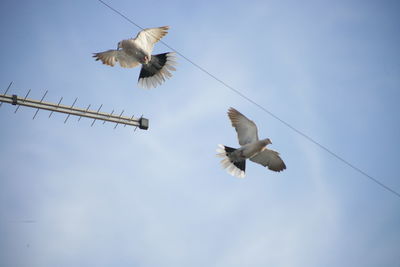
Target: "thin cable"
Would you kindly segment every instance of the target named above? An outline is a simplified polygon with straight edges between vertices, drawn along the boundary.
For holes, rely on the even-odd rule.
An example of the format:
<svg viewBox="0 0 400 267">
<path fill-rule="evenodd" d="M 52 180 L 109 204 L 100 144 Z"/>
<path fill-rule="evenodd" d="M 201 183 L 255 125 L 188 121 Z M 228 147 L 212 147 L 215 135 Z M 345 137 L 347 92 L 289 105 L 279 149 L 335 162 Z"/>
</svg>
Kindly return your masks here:
<svg viewBox="0 0 400 267">
<path fill-rule="evenodd" d="M 282 119 L 264 107 L 245 95 L 241 92 L 217 77 L 202 67 L 191 60 L 175 49 L 170 46 L 166 43 L 163 40 L 158 41 L 200 70 L 229 89 L 256 106 L 298 134 L 302 136 L 311 142 L 327 152 L 333 156 L 337 159 L 364 176 L 395 195 L 400 198 L 400 193 L 389 187 L 359 168 L 349 162 L 320 143 Z M 126 20 L 140 29 L 143 30 L 144 28 L 137 24 L 119 11 L 115 9 L 111 6 L 101 0 L 97 0 L 107 7 L 113 11 L 118 14 Z"/>
</svg>

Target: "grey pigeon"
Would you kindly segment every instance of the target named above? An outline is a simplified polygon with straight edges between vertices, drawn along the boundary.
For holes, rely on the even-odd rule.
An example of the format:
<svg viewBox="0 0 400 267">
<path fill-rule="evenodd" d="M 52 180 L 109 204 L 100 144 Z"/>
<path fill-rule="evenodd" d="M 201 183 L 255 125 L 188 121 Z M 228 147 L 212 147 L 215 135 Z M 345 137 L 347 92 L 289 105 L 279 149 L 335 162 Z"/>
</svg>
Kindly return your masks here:
<svg viewBox="0 0 400 267">
<path fill-rule="evenodd" d="M 151 55 L 155 43 L 167 34 L 168 26 L 164 26 L 162 27 L 145 29 L 139 32 L 135 38 L 120 41 L 117 46 L 117 50 L 109 50 L 98 53 L 94 53 L 93 57 L 97 60 L 101 60 L 104 65 L 114 66 L 116 62 L 119 62 L 121 67 L 128 68 L 133 68 L 142 63 L 142 66 L 138 81 L 139 86 L 147 89 L 156 87 L 164 82 L 166 78 L 173 76 L 170 72 L 176 70 L 174 66 L 176 63 L 175 53 L 171 52 L 154 55 Z"/>
<path fill-rule="evenodd" d="M 257 127 L 254 122 L 250 120 L 234 108 L 230 108 L 228 111 L 228 116 L 237 133 L 240 146 L 240 148 L 234 148 L 222 145 L 219 145 L 217 152 L 218 152 L 217 156 L 222 157 L 221 163 L 223 168 L 226 168 L 231 175 L 241 178 L 245 178 L 245 173 L 246 159 L 249 159 L 264 166 L 273 171 L 279 172 L 286 169 L 286 165 L 280 157 L 278 152 L 266 148 L 267 144 L 273 144 L 269 138 L 259 140 L 257 131 Z"/>
</svg>

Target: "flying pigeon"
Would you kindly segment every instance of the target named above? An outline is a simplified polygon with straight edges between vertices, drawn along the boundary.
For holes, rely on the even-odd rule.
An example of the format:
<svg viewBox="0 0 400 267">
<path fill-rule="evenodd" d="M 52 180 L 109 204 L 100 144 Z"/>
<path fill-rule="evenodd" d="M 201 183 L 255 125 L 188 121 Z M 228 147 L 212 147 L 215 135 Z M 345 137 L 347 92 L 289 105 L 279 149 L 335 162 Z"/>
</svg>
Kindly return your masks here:
<svg viewBox="0 0 400 267">
<path fill-rule="evenodd" d="M 176 63 L 175 53 L 171 52 L 154 55 L 151 55 L 154 45 L 158 41 L 167 34 L 168 26 L 164 26 L 162 27 L 145 29 L 139 32 L 135 38 L 120 41 L 117 46 L 117 50 L 109 50 L 98 53 L 94 53 L 93 57 L 96 58 L 96 61 L 101 60 L 104 65 L 114 66 L 116 62 L 119 62 L 121 67 L 126 68 L 133 68 L 142 63 L 142 68 L 138 80 L 139 87 L 150 89 L 162 84 L 166 79 L 173 75 L 169 72 L 176 70 L 174 66 Z"/>
<path fill-rule="evenodd" d="M 221 163 L 223 168 L 226 168 L 231 175 L 241 178 L 245 178 L 245 167 L 246 159 L 249 159 L 254 162 L 258 163 L 271 170 L 277 172 L 283 171 L 287 167 L 280 157 L 278 152 L 266 148 L 267 144 L 273 144 L 269 138 L 259 140 L 257 130 L 257 125 L 234 108 L 230 108 L 228 111 L 228 116 L 237 133 L 240 146 L 240 148 L 234 148 L 222 145 L 219 145 L 217 152 L 218 152 L 217 156 L 222 157 Z"/>
</svg>

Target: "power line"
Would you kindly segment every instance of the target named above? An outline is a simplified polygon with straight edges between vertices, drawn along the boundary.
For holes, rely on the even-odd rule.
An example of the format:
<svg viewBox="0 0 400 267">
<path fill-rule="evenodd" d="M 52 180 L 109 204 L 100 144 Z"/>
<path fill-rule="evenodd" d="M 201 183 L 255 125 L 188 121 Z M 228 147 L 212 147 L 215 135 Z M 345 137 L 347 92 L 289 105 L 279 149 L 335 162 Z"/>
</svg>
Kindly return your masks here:
<svg viewBox="0 0 400 267">
<path fill-rule="evenodd" d="M 308 135 L 299 130 L 270 111 L 266 108 L 245 95 L 240 91 L 228 84 L 199 65 L 163 41 L 158 41 L 183 58 L 197 68 L 227 88 L 246 100 L 259 108 L 292 130 L 296 133 L 302 136 L 312 143 L 316 145 L 325 151 L 354 170 L 358 172 L 378 185 L 400 198 L 400 193 L 389 187 L 367 173 L 346 160 L 328 148 L 312 138 Z M 107 7 L 122 17 L 126 20 L 140 29 L 143 30 L 144 28 L 137 24 L 122 13 L 103 1 L 101 0 L 97 0 Z"/>
</svg>

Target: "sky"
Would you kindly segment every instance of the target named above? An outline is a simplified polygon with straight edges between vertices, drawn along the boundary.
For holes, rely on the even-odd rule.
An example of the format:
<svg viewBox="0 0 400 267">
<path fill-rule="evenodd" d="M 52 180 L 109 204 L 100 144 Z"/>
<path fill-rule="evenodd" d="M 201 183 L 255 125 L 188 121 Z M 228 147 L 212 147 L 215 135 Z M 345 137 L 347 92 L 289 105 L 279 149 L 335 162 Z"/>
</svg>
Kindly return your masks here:
<svg viewBox="0 0 400 267">
<path fill-rule="evenodd" d="M 148 131 L 119 126 L 115 131 L 113 124 L 98 122 L 91 128 L 91 120 L 72 117 L 64 125 L 65 115 L 40 111 L 33 121 L 34 110 L 23 106 L 15 115 L 13 106 L 4 103 L 0 110 L 0 266 L 228 266 L 400 266 L 400 198 L 351 168 L 248 101 L 178 56 L 177 72 L 161 86 L 150 90 L 137 87 L 139 70 L 105 66 L 91 58 L 93 53 L 115 48 L 120 40 L 135 37 L 139 29 L 97 1 L 21 1 L 2 0 L 0 4 L 1 63 L 0 93 L 13 81 L 9 94 L 23 96 L 31 89 L 30 98 L 39 99 L 48 90 L 45 101 L 57 103 L 61 96 L 66 106 L 78 98 L 75 106 L 85 108 L 90 103 L 94 109 L 103 104 L 102 111 L 144 116 L 150 120 Z M 289 124 L 395 191 L 400 192 L 400 182 L 397 167 L 400 148 L 400 107 L 398 103 L 400 95 L 400 5 L 398 1 L 312 1 L 269 0 L 259 1 L 110 1 L 105 1 L 144 28 L 170 25 L 169 33 L 163 39 L 168 45 Z M 275 173 L 248 161 L 245 180 L 232 177 L 221 167 L 215 151 L 218 144 L 238 147 L 237 136 L 226 115 L 229 106 L 236 108 L 257 124 L 260 137 L 273 140 L 270 148 L 279 151 L 288 168 L 284 172 Z M 163 53 L 171 50 L 159 42 L 153 53 Z"/>
</svg>

